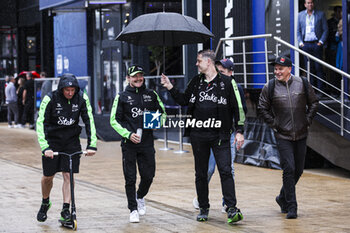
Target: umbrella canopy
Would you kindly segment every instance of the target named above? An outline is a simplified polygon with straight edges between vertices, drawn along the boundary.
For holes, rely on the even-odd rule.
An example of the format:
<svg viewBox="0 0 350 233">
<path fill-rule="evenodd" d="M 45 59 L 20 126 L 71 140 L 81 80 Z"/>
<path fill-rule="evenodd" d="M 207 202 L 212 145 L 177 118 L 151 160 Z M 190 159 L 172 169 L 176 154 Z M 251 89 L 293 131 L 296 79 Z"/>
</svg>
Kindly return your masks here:
<svg viewBox="0 0 350 233">
<path fill-rule="evenodd" d="M 24 71 L 20 72 L 18 76 L 24 76 L 25 77 L 27 73 L 32 73 L 34 79 L 35 78 L 40 78 L 40 74 L 35 71 Z"/>
<path fill-rule="evenodd" d="M 139 16 L 131 21 L 117 37 L 116 40 L 125 41 L 136 45 L 157 46 L 180 46 L 186 44 L 202 43 L 214 36 L 203 24 L 194 18 L 176 13 L 168 12 L 159 12 L 157 13 L 152 13 Z"/>
</svg>

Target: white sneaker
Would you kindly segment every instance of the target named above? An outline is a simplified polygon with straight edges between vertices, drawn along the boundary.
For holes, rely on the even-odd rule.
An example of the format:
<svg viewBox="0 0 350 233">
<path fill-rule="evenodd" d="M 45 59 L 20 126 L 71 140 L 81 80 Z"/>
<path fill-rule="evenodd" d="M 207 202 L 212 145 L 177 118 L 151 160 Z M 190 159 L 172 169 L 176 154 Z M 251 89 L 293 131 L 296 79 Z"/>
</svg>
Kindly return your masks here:
<svg viewBox="0 0 350 233">
<path fill-rule="evenodd" d="M 8 128 L 14 128 L 14 125 L 10 124 L 12 125 L 8 125 Z"/>
<path fill-rule="evenodd" d="M 135 210 L 130 213 L 130 217 L 129 219 L 130 223 L 139 223 L 139 214 L 137 210 Z"/>
<path fill-rule="evenodd" d="M 142 199 L 137 199 L 137 203 L 138 211 L 139 215 L 145 215 L 146 211 L 145 201 L 143 197 Z"/>
<path fill-rule="evenodd" d="M 225 204 L 222 208 L 221 212 L 223 213 L 227 213 L 226 208 L 227 210 L 227 206 Z"/>
<path fill-rule="evenodd" d="M 199 209 L 199 204 L 196 196 L 195 198 L 194 198 L 192 203 L 195 209 Z"/>
</svg>

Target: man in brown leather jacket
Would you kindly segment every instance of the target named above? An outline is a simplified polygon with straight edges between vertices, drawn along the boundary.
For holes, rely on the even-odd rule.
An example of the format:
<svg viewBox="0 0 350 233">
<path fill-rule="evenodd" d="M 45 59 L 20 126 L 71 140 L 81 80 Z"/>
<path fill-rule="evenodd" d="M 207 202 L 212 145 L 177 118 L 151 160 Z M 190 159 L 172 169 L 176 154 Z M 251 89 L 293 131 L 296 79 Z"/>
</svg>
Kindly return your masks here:
<svg viewBox="0 0 350 233">
<path fill-rule="evenodd" d="M 287 213 L 286 219 L 292 219 L 297 218 L 297 203 L 296 199 L 295 186 L 303 172 L 306 152 L 306 141 L 309 127 L 316 113 L 318 104 L 318 100 L 311 85 L 306 80 L 306 83 L 299 77 L 291 75 L 292 63 L 290 59 L 286 56 L 276 57 L 274 64 L 274 72 L 275 76 L 274 83 L 269 82 L 263 88 L 259 100 L 258 110 L 260 115 L 263 119 L 274 131 L 278 149 L 280 156 L 280 161 L 283 172 L 283 185 L 281 189 L 280 194 L 276 197 L 276 201 L 281 208 L 281 213 Z M 274 89 L 268 86 L 274 84 Z"/>
</svg>

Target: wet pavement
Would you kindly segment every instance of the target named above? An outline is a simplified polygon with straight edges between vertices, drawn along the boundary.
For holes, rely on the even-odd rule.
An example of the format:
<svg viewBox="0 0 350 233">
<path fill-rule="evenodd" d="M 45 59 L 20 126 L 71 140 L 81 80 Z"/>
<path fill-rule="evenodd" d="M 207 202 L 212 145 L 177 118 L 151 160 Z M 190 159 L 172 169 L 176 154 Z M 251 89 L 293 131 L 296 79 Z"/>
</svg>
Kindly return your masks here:
<svg viewBox="0 0 350 233">
<path fill-rule="evenodd" d="M 192 201 L 195 196 L 193 158 L 192 153 L 176 154 L 172 151 L 161 151 L 157 149 L 163 147 L 163 142 L 156 141 L 156 153 L 157 168 L 154 182 L 146 199 L 147 211 L 146 215 L 140 217 L 140 223 L 135 224 L 129 223 L 129 213 L 124 188 L 124 180 L 122 171 L 120 143 L 98 141 L 98 153 L 93 157 L 83 157 L 81 161 L 80 172 L 76 177 L 76 197 L 78 228 L 78 232 L 240 232 L 350 232 L 350 172 L 344 171 L 340 174 L 334 169 L 320 169 L 306 170 L 297 186 L 298 210 L 298 219 L 292 220 L 285 220 L 285 214 L 281 214 L 274 199 L 280 188 L 281 182 L 281 171 L 239 164 L 235 164 L 235 175 L 238 206 L 244 215 L 244 220 L 234 225 L 227 225 L 226 220 L 226 215 L 221 212 L 221 191 L 219 177 L 216 170 L 210 184 L 210 202 L 211 206 L 208 223 L 201 223 L 196 221 L 197 210 L 193 208 Z M 61 227 L 57 220 L 62 206 L 61 175 L 57 174 L 54 182 L 54 186 L 50 197 L 53 204 L 48 213 L 48 218 L 46 222 L 40 223 L 36 221 L 36 214 L 40 206 L 41 200 L 40 180 L 42 175 L 40 150 L 36 137 L 35 131 L 27 129 L 9 129 L 5 123 L 0 123 L 0 144 L 2 148 L 0 155 L 0 217 L 0 232 L 63 232 L 72 230 Z M 191 147 L 185 145 L 184 149 L 191 151 Z M 82 139 L 82 144 L 86 146 L 86 140 Z M 176 149 L 178 145 L 168 144 Z"/>
</svg>

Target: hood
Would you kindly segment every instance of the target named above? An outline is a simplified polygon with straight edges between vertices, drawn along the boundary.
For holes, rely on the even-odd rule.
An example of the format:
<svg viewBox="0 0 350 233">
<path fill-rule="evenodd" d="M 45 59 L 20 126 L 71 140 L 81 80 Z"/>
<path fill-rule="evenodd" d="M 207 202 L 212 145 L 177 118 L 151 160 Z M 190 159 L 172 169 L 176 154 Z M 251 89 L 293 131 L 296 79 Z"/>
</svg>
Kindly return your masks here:
<svg viewBox="0 0 350 233">
<path fill-rule="evenodd" d="M 79 84 L 77 78 L 72 74 L 66 73 L 62 75 L 59 81 L 58 87 L 59 93 L 60 91 L 62 94 L 62 89 L 65 87 L 74 87 L 76 88 L 76 92 L 74 93 L 78 93 L 80 90 Z"/>
</svg>

